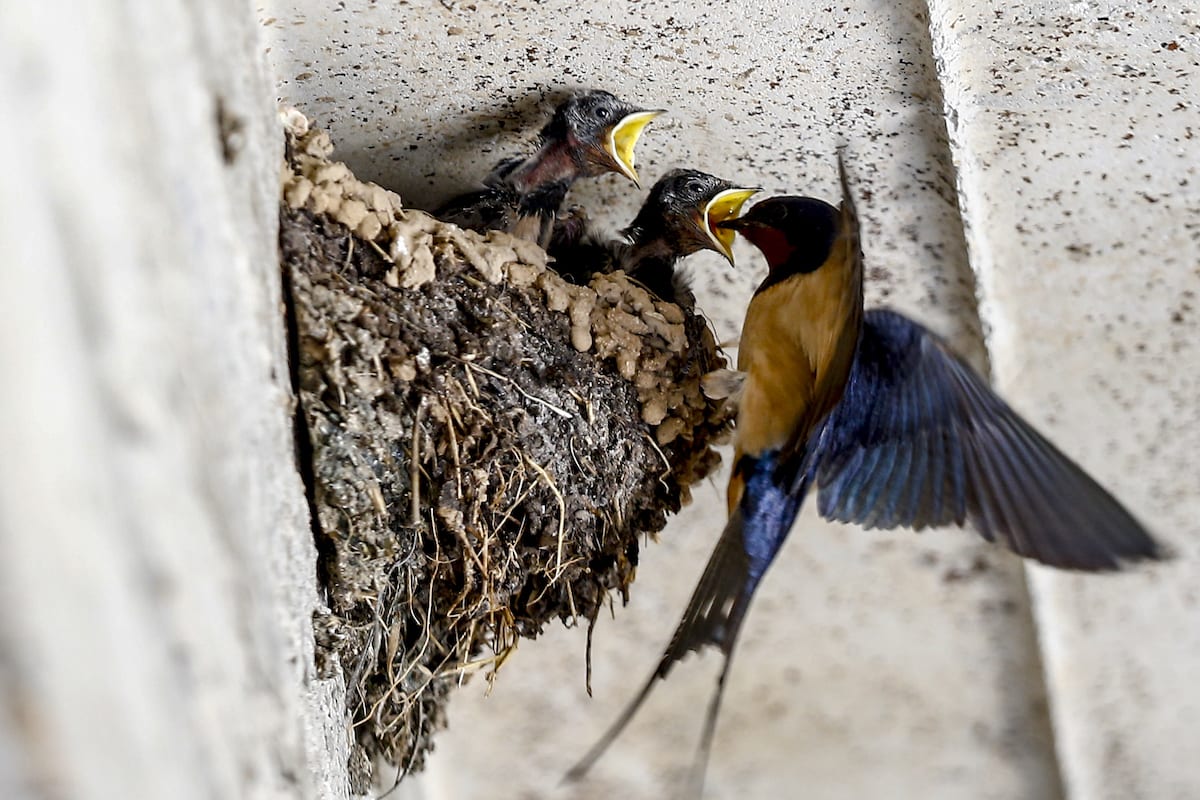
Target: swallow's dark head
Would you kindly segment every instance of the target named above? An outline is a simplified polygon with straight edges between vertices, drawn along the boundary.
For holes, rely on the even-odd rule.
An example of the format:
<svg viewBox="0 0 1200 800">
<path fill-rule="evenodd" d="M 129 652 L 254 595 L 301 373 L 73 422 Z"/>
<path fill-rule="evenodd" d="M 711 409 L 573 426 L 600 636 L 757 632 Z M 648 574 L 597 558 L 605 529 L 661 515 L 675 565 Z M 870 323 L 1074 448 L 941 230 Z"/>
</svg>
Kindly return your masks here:
<svg viewBox="0 0 1200 800">
<path fill-rule="evenodd" d="M 841 214 L 837 208 L 823 201 L 810 197 L 779 196 L 766 199 L 752 207 L 744 215 L 717 224 L 719 228 L 738 232 L 761 250 L 768 263 L 773 277 L 781 278 L 787 275 L 813 272 L 828 260 L 840 232 Z"/>
<path fill-rule="evenodd" d="M 618 172 L 638 184 L 634 150 L 637 140 L 648 123 L 664 112 L 660 110 L 646 110 L 629 105 L 607 91 L 597 90 L 575 95 L 560 105 L 542 132 L 543 140 L 563 143 L 568 147 L 581 172 L 581 177 L 593 177 L 609 172 Z"/>
<path fill-rule="evenodd" d="M 653 186 L 637 217 L 623 233 L 632 240 L 657 238 L 670 243 L 674 254 L 680 258 L 705 248 L 720 253 L 733 263 L 731 248 L 734 234 L 716 226 L 738 214 L 742 206 L 758 189 L 739 187 L 728 181 L 697 170 L 677 169 L 666 174 Z"/>
</svg>

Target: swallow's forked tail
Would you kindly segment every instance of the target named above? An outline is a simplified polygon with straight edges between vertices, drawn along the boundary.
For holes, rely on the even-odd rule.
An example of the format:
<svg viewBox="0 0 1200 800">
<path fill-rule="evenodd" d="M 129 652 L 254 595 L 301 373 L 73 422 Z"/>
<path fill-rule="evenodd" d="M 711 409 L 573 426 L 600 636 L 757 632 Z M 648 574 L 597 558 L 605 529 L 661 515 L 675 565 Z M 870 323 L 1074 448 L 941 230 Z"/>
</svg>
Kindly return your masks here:
<svg viewBox="0 0 1200 800">
<path fill-rule="evenodd" d="M 742 544 L 742 515 L 739 509 L 731 518 L 706 567 L 702 577 L 673 636 L 658 665 L 638 694 L 626 707 L 614 723 L 588 752 L 564 777 L 564 781 L 573 781 L 582 777 L 616 739 L 639 709 L 658 681 L 666 677 L 674 665 L 689 653 L 713 645 L 721 648 L 725 661 L 713 700 L 710 706 L 701 747 L 705 751 L 712 735 L 729 659 L 748 606 L 754 586 L 748 585 L 750 561 Z"/>
<path fill-rule="evenodd" d="M 666 677 L 674 665 L 689 653 L 715 645 L 723 654 L 723 664 L 707 712 L 690 782 L 698 796 L 700 790 L 734 648 L 755 590 L 766 568 L 782 543 L 795 518 L 806 486 L 789 495 L 771 480 L 775 459 L 753 465 L 742 503 L 732 514 L 676 630 L 657 667 L 639 692 L 613 724 L 581 760 L 566 773 L 563 780 L 569 782 L 582 777 L 620 734 L 639 709 L 658 681 Z"/>
</svg>

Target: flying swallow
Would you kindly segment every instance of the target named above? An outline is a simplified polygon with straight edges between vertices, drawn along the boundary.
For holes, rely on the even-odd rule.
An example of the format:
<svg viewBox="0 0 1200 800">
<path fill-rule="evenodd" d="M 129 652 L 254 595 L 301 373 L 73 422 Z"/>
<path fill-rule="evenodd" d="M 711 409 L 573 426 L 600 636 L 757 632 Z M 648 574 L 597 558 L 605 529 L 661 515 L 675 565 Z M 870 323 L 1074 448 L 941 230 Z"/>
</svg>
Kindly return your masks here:
<svg viewBox="0 0 1200 800">
<path fill-rule="evenodd" d="M 596 90 L 572 96 L 557 107 L 551 119 L 540 132 L 536 151 L 527 157 L 516 157 L 502 160 L 484 181 L 485 188 L 455 197 L 433 212 L 437 218 L 475 231 L 502 230 L 547 246 L 556 214 L 562 206 L 568 191 L 576 180 L 616 171 L 638 184 L 635 162 L 635 146 L 646 125 L 664 111 L 639 109 L 620 100 L 609 92 Z"/>
<path fill-rule="evenodd" d="M 604 736 L 566 776 L 568 780 L 582 776 L 624 728 L 656 684 L 688 653 L 714 646 L 723 654 L 723 665 L 706 717 L 692 779 L 699 791 L 733 651 L 754 592 L 784 542 L 808 492 L 816 486 L 818 511 L 824 518 L 875 528 L 919 528 L 968 523 L 990 541 L 998 541 L 1019 555 L 1059 568 L 1086 571 L 1116 570 L 1126 562 L 1166 557 L 1162 548 L 1120 503 L 1009 407 L 942 339 L 907 317 L 884 308 L 864 312 L 859 224 L 840 157 L 841 208 L 807 197 L 770 197 L 721 227 L 740 232 L 763 252 L 770 269 L 748 307 L 737 357 L 741 380 L 735 438 L 735 460 L 728 493 L 730 517 L 668 647 L 647 683 Z"/>
<path fill-rule="evenodd" d="M 716 251 L 733 264 L 732 246 L 735 232 L 717 226 L 740 213 L 742 206 L 759 189 L 743 188 L 710 174 L 690 169 L 677 169 L 666 174 L 654 185 L 633 222 L 621 232 L 624 240 L 612 241 L 587 230 L 577 217 L 571 217 L 557 225 L 548 252 L 555 258 L 554 269 L 579 283 L 586 283 L 592 274 L 621 270 L 664 300 L 691 305 L 691 293 L 682 277 L 675 270 L 680 259 L 704 249 Z"/>
</svg>

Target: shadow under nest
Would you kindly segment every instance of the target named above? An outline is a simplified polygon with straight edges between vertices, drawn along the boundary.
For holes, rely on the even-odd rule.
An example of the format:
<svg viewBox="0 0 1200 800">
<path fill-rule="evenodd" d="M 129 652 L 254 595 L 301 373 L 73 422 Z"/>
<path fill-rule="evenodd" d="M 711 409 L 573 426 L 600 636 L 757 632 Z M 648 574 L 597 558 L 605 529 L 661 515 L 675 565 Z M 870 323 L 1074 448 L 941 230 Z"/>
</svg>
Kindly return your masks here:
<svg viewBox="0 0 1200 800">
<path fill-rule="evenodd" d="M 730 411 L 701 394 L 701 376 L 726 365 L 703 318 L 655 298 L 621 273 L 597 276 L 588 287 L 572 285 L 556 275 L 537 246 L 496 233 L 481 237 L 404 208 L 396 195 L 356 179 L 343 164 L 331 161 L 329 138 L 292 112 L 283 174 L 280 241 L 299 405 L 298 442 L 313 510 L 321 579 L 328 607 L 315 618 L 319 673 L 343 676 L 356 743 L 351 762 L 355 792 L 370 789 L 372 764 L 380 757 L 406 771 L 420 768 L 443 718 L 449 691 L 466 675 L 483 669 L 491 678 L 520 637 L 534 637 L 552 620 L 593 623 L 613 589 L 625 596 L 638 562 L 639 536 L 656 533 L 689 497 L 689 487 L 720 463 L 712 446 L 728 431 Z"/>
</svg>

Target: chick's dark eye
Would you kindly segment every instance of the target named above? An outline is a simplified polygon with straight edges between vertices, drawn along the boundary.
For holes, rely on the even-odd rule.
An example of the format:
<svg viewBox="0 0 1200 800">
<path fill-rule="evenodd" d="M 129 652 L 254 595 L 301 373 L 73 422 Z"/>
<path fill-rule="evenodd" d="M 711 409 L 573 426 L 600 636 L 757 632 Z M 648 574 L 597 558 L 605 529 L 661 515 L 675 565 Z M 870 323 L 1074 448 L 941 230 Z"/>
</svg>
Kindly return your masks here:
<svg viewBox="0 0 1200 800">
<path fill-rule="evenodd" d="M 692 194 L 699 194 L 703 188 L 702 183 L 699 179 L 693 178 L 687 181 L 684 188 L 687 193 Z"/>
<path fill-rule="evenodd" d="M 595 117 L 599 120 L 607 119 L 610 115 L 610 109 L 606 106 L 597 106 L 593 112 Z"/>
</svg>

